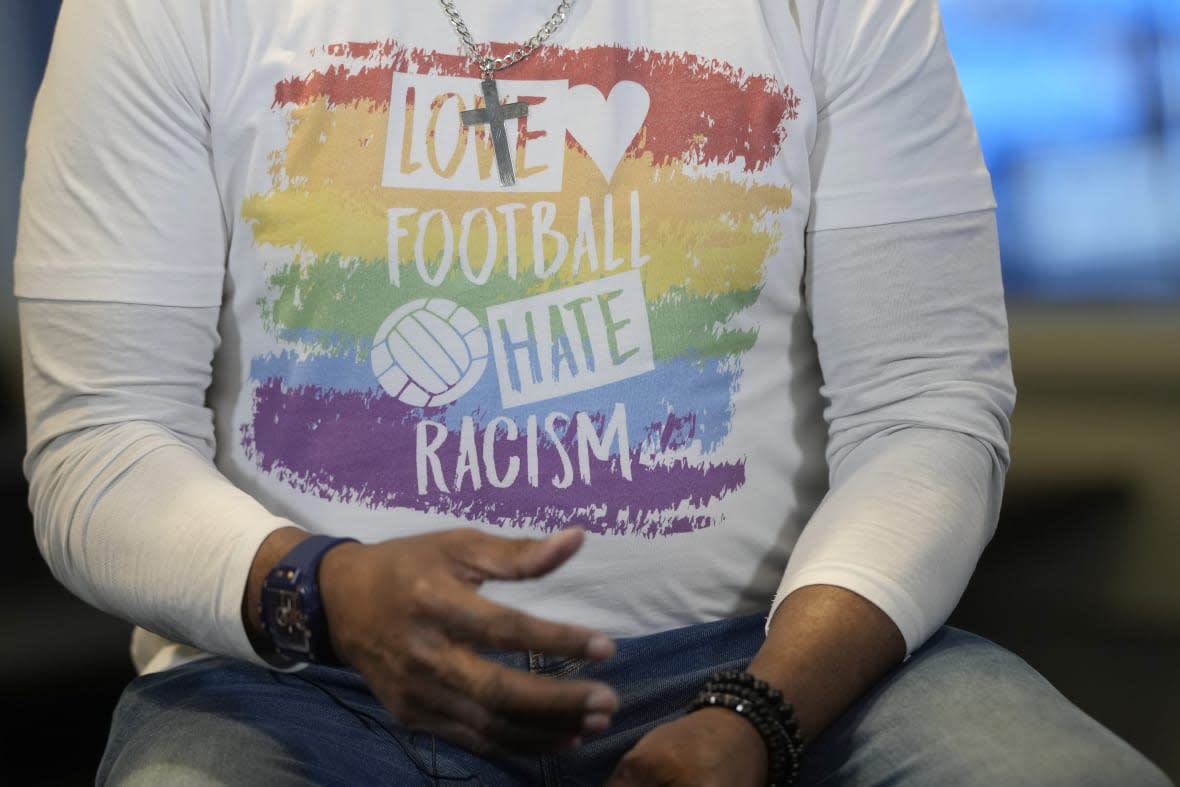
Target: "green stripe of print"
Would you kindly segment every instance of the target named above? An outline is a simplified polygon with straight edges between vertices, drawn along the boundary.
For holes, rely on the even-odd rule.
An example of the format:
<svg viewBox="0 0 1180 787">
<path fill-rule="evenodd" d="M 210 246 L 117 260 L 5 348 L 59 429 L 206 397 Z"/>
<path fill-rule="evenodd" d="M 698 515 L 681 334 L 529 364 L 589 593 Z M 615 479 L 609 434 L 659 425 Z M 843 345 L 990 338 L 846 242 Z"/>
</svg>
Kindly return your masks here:
<svg viewBox="0 0 1180 787">
<path fill-rule="evenodd" d="M 657 361 L 689 357 L 726 357 L 745 352 L 751 348 L 758 334 L 755 329 L 728 329 L 721 327 L 732 317 L 750 306 L 757 300 L 761 287 L 748 290 L 709 296 L 692 296 L 681 290 L 674 291 L 649 306 L 649 320 L 653 336 L 654 354 Z"/>
<path fill-rule="evenodd" d="M 391 285 L 387 261 L 343 260 L 339 254 L 329 254 L 310 266 L 293 263 L 274 273 L 269 280 L 272 298 L 262 303 L 262 317 L 268 329 L 279 338 L 295 336 L 332 356 L 355 354 L 359 348 L 366 347 L 381 323 L 400 305 L 417 298 L 445 298 L 461 304 L 482 316 L 487 308 L 527 297 L 538 283 L 531 275 L 516 280 L 506 277 L 493 277 L 485 286 L 473 286 L 462 277 L 451 276 L 438 287 L 425 286 L 415 274 L 401 287 Z M 717 295 L 692 295 L 679 287 L 648 305 L 655 358 L 661 361 L 685 357 L 724 357 L 749 350 L 757 335 L 756 329 L 728 329 L 721 327 L 736 314 L 751 306 L 757 300 L 761 287 Z"/>
</svg>

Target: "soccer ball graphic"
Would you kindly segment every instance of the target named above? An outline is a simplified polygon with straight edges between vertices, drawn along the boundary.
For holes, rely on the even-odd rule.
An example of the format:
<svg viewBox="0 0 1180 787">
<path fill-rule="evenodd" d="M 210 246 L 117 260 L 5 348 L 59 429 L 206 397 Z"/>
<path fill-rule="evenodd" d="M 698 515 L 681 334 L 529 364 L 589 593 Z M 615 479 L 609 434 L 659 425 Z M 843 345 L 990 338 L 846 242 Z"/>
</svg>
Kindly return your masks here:
<svg viewBox="0 0 1180 787">
<path fill-rule="evenodd" d="M 373 371 L 381 385 L 390 395 L 413 407 L 436 407 L 455 401 L 477 383 L 487 366 L 488 342 L 484 328 L 469 310 L 449 300 L 435 298 L 414 300 L 399 307 L 384 321 L 376 334 L 370 358 Z"/>
</svg>

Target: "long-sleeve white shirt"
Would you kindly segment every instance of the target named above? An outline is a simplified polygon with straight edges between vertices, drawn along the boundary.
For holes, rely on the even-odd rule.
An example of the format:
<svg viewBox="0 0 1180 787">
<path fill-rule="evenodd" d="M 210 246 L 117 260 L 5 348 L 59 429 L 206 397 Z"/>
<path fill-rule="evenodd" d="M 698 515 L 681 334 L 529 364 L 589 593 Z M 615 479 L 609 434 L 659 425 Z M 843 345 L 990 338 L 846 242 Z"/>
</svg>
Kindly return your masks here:
<svg viewBox="0 0 1180 787">
<path fill-rule="evenodd" d="M 532 611 L 630 635 L 762 608 L 800 585 L 846 586 L 884 609 L 915 649 L 952 611 L 997 520 L 1013 395 L 990 188 L 932 3 L 795 4 L 793 13 L 768 0 L 710 9 L 709 23 L 676 5 L 622 21 L 623 1 L 582 5 L 546 52 L 501 81 L 501 97 L 530 96 L 529 137 L 518 138 L 516 193 L 481 175 L 480 138 L 446 123 L 473 84 L 444 24 L 366 2 L 238 7 L 220 0 L 152 5 L 120 0 L 103 9 L 67 2 L 32 135 L 17 265 L 29 425 L 28 472 L 40 546 L 56 576 L 83 598 L 171 641 L 253 659 L 239 615 L 247 569 L 260 541 L 284 523 L 372 540 L 468 524 L 515 536 L 582 523 L 591 535 L 577 559 L 542 582 L 488 586 L 486 593 Z M 478 11 L 490 35 L 508 40 L 514 31 Z"/>
</svg>

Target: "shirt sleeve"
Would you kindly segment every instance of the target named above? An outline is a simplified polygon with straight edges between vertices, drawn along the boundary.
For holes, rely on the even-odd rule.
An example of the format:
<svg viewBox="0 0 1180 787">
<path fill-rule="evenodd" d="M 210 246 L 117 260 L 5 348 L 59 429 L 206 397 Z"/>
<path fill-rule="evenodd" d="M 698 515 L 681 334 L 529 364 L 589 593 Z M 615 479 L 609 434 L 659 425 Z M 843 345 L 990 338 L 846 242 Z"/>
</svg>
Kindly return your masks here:
<svg viewBox="0 0 1180 787">
<path fill-rule="evenodd" d="M 189 306 L 216 306 L 221 300 L 228 229 L 213 175 L 209 125 L 207 48 L 202 3 L 66 0 L 61 10 L 46 73 L 34 109 L 29 136 L 15 268 L 16 295 L 31 298 L 113 301 Z"/>
<path fill-rule="evenodd" d="M 204 401 L 210 378 L 225 271 L 227 227 L 212 169 L 205 3 L 65 0 L 31 126 L 14 273 L 21 323 L 28 447 L 25 462 L 38 544 L 53 574 L 85 601 L 169 639 L 211 652 L 255 659 L 239 611 L 250 563 L 265 535 L 286 524 L 224 478 L 214 466 L 212 416 Z"/>
<path fill-rule="evenodd" d="M 937 0 L 832 0 L 798 4 L 797 22 L 807 59 L 811 64 L 817 116 L 816 134 L 810 158 L 813 194 L 809 228 L 815 231 L 903 222 L 995 207 L 990 178 L 983 160 L 975 129 L 945 37 Z"/>
<path fill-rule="evenodd" d="M 828 456 L 830 491 L 797 541 L 771 611 L 795 588 L 816 583 L 847 587 L 876 604 L 898 625 L 910 653 L 921 645 L 953 611 L 996 524 L 1008 458 L 1009 418 L 1014 401 L 991 183 L 944 34 L 937 0 L 833 0 L 796 4 L 794 18 L 811 71 L 817 114 L 810 164 L 813 197 L 806 243 L 805 297 L 820 360 L 829 433 Z"/>
<path fill-rule="evenodd" d="M 911 653 L 945 621 L 957 603 L 996 524 L 1008 458 L 1009 419 L 1014 399 L 994 215 L 986 211 L 877 227 L 816 232 L 808 236 L 805 293 L 821 365 L 829 435 L 828 455 L 830 490 L 796 543 L 774 604 L 804 585 L 831 584 L 854 591 L 877 605 L 897 624 Z"/>
<path fill-rule="evenodd" d="M 211 415 L 203 401 L 216 339 L 217 309 L 96 302 L 20 300 L 28 443 L 25 463 L 38 546 L 56 578 L 86 602 L 171 640 L 207 651 L 261 662 L 248 641 L 240 611 L 247 575 L 256 550 L 271 531 L 292 523 L 272 514 L 218 472 L 212 463 L 213 431 Z"/>
</svg>

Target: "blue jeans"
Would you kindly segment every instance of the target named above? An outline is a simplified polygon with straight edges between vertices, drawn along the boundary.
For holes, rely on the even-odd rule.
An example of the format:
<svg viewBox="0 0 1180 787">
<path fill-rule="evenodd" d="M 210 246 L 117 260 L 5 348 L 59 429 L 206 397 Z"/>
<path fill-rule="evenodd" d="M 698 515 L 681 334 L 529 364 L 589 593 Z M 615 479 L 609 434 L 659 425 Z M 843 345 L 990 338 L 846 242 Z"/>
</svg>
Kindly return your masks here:
<svg viewBox="0 0 1180 787">
<path fill-rule="evenodd" d="M 601 785 L 619 759 L 648 729 L 678 716 L 713 670 L 744 667 L 763 640 L 763 615 L 753 615 L 619 641 L 617 657 L 602 665 L 525 653 L 496 655 L 505 664 L 552 676 L 601 679 L 617 688 L 623 701 L 610 732 L 569 753 L 486 761 L 435 737 L 402 729 L 351 671 L 316 667 L 296 673 L 279 673 L 229 659 L 211 658 L 132 681 L 118 704 L 97 782 L 102 785 L 341 785 Z M 855 704 L 811 745 L 804 756 L 800 784 L 855 787 L 871 785 L 1046 787 L 1051 786 L 1167 787 L 1169 780 L 1134 749 L 1079 710 L 1018 657 L 981 638 L 947 627 Z"/>
</svg>

